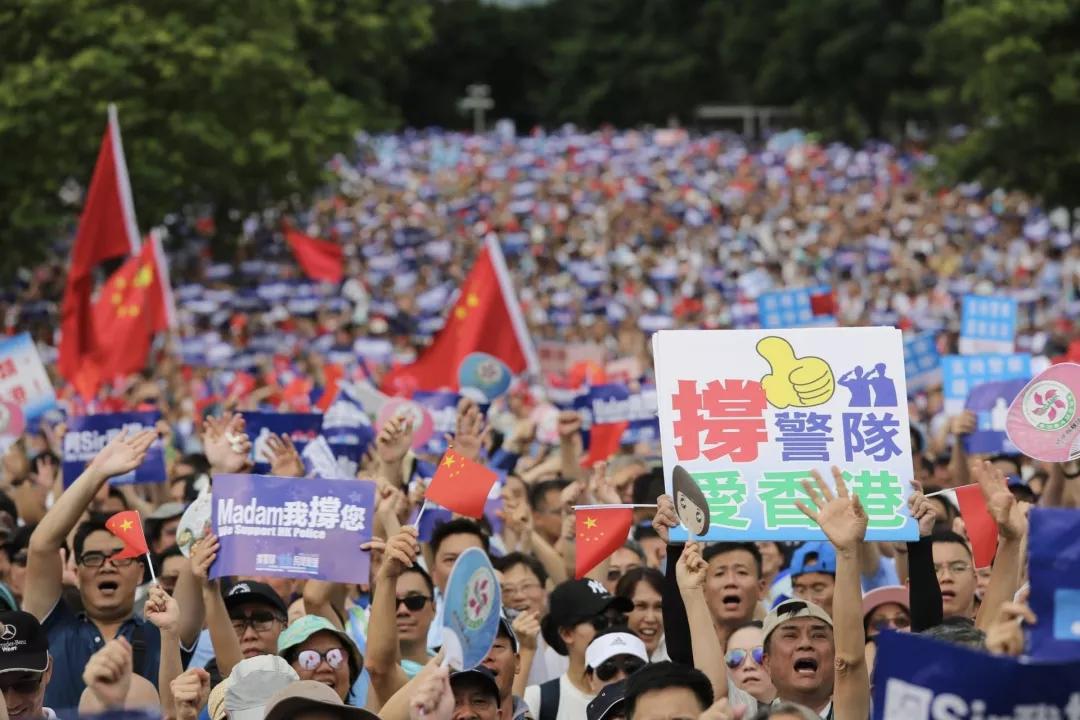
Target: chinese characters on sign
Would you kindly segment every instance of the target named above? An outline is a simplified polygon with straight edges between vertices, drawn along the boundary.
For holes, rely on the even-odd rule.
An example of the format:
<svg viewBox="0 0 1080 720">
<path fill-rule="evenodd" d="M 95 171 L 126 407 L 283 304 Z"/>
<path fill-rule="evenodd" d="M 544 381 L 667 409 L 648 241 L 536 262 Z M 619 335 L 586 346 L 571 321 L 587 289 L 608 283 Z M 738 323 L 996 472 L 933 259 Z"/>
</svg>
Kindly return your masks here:
<svg viewBox="0 0 1080 720">
<path fill-rule="evenodd" d="M 965 295 L 962 301 L 961 324 L 959 343 L 959 351 L 965 355 L 983 353 L 1011 353 L 1015 348 L 1015 338 L 1017 327 L 1018 304 L 1015 299 L 1002 296 L 989 296 Z"/>
<path fill-rule="evenodd" d="M 821 530 L 799 510 L 797 503 L 812 504 L 802 484 L 815 468 L 830 482 L 830 466 L 839 466 L 851 492 L 858 495 L 869 517 L 868 540 L 914 540 L 918 528 L 906 512 L 912 468 L 901 333 L 890 328 L 824 328 L 775 331 L 662 331 L 653 337 L 661 439 L 667 487 L 684 527 L 676 529 L 674 537 L 681 539 L 691 534 L 710 540 L 823 540 Z"/>
</svg>

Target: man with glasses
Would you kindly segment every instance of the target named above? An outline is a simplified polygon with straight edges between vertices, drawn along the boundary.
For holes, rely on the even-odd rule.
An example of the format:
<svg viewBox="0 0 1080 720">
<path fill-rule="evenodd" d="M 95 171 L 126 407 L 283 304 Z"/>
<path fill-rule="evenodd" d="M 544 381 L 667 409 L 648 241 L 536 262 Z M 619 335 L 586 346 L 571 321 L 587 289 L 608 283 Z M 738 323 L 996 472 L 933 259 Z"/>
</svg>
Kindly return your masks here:
<svg viewBox="0 0 1080 720">
<path fill-rule="evenodd" d="M 6 706 L 7 716 L 13 720 L 35 720 L 56 718 L 56 714 L 44 705 L 45 694 L 53 672 L 47 636 L 37 619 L 29 613 L 18 611 L 0 613 L 0 686 Z"/>
<path fill-rule="evenodd" d="M 109 479 L 132 471 L 141 464 L 149 447 L 157 438 L 156 431 L 148 430 L 132 435 L 120 433 L 104 447 L 40 522 L 30 539 L 28 557 L 28 581 L 24 599 L 24 608 L 40 620 L 47 633 L 52 654 L 54 682 L 49 684 L 45 700 L 48 705 L 58 708 L 75 708 L 85 687 L 81 674 L 91 656 L 109 640 L 123 636 L 134 648 L 134 671 L 156 685 L 158 679 L 161 639 L 157 627 L 134 615 L 135 590 L 143 579 L 143 558 L 116 559 L 115 555 L 123 549 L 123 543 L 105 528 L 105 517 L 93 517 L 78 526 L 73 541 L 80 595 L 84 611 L 76 614 L 61 597 L 63 570 L 60 549 L 96 495 Z M 197 639 L 197 633 L 185 628 L 181 641 L 189 647 Z"/>
<path fill-rule="evenodd" d="M 526 687 L 524 698 L 536 720 L 578 720 L 586 715 L 587 705 L 594 695 L 586 670 L 586 650 L 597 634 L 613 624 L 623 624 L 625 615 L 633 608 L 629 600 L 611 595 L 597 580 L 581 580 L 563 582 L 551 593 L 549 601 L 550 611 L 541 623 L 542 635 L 547 644 L 560 654 L 569 657 L 568 670 L 561 676 L 543 684 Z"/>
<path fill-rule="evenodd" d="M 643 641 L 626 627 L 615 626 L 597 634 L 586 650 L 586 672 L 594 695 L 600 693 L 607 685 L 624 679 L 643 668 L 648 662 L 648 653 Z"/>
<path fill-rule="evenodd" d="M 265 655 L 277 654 L 278 640 L 287 624 L 287 609 L 277 593 L 268 585 L 252 581 L 239 581 L 225 588 L 222 594 L 226 611 L 240 648 L 240 655 L 245 659 Z M 224 679 L 216 657 L 207 664 L 206 669 L 210 676 L 210 688 L 214 687 Z"/>
<path fill-rule="evenodd" d="M 976 609 L 976 593 L 977 581 L 972 554 L 969 546 L 962 536 L 952 531 L 938 531 L 931 536 L 934 568 L 941 592 L 943 614 L 945 618 L 958 616 L 965 618 L 974 618 Z"/>
<path fill-rule="evenodd" d="M 547 613 L 548 595 L 546 588 L 548 577 L 542 565 L 535 557 L 517 552 L 493 559 L 494 568 L 500 573 L 500 582 L 503 604 L 508 616 L 516 621 L 517 617 L 524 614 L 531 614 L 537 623 Z M 529 668 L 527 685 L 538 685 L 561 676 L 567 670 L 568 664 L 567 658 L 554 651 L 541 636 L 537 638 L 536 650 Z"/>
</svg>

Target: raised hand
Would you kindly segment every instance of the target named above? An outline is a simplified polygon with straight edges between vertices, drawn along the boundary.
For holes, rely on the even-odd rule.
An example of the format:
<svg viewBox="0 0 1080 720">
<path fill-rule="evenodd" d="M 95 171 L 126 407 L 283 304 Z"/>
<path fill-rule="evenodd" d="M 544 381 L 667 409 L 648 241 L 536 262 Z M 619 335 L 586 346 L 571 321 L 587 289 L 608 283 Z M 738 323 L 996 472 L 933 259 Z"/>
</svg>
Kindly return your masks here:
<svg viewBox="0 0 1080 720">
<path fill-rule="evenodd" d="M 580 414 L 574 411 L 563 411 L 558 414 L 557 426 L 559 437 L 563 442 L 572 441 L 574 436 L 582 429 L 582 420 Z"/>
<path fill-rule="evenodd" d="M 461 398 L 458 407 L 455 434 L 452 442 L 454 450 L 459 454 L 473 461 L 478 460 L 483 442 L 485 431 L 484 418 L 475 402 L 467 398 Z"/>
<path fill-rule="evenodd" d="M 234 473 L 249 469 L 252 464 L 249 457 L 251 442 L 245 432 L 245 422 L 241 415 L 234 413 L 220 418 L 207 417 L 204 421 L 202 439 L 205 454 L 210 462 L 213 472 Z"/>
<path fill-rule="evenodd" d="M 512 628 L 522 648 L 525 649 L 536 650 L 537 646 L 537 639 L 541 630 L 539 615 L 534 611 L 524 611 L 516 617 L 512 623 Z"/>
<path fill-rule="evenodd" d="M 734 709 L 729 703 L 727 698 L 721 698 L 697 718 L 700 720 L 743 720 L 746 710 L 745 705 Z"/>
<path fill-rule="evenodd" d="M 1006 476 L 988 460 L 972 460 L 970 464 L 970 475 L 980 487 L 989 513 L 997 525 L 1002 538 L 1015 541 L 1026 535 L 1028 529 L 1027 510 L 1024 504 L 1018 503 L 1008 488 Z"/>
<path fill-rule="evenodd" d="M 708 564 L 703 560 L 700 543 L 691 540 L 687 542 L 676 564 L 676 579 L 680 591 L 687 592 L 703 590 L 706 581 Z"/>
<path fill-rule="evenodd" d="M 199 715 L 201 709 L 206 703 L 210 690 L 210 678 L 208 672 L 201 668 L 193 668 L 176 677 L 171 683 L 170 687 L 176 707 L 176 720 L 195 720 Z"/>
<path fill-rule="evenodd" d="M 515 425 L 513 434 L 507 445 L 508 449 L 520 455 L 525 453 L 536 436 L 537 425 L 534 421 L 526 418 L 517 421 Z"/>
<path fill-rule="evenodd" d="M 385 465 L 394 465 L 400 463 L 404 458 L 412 444 L 413 428 L 410 421 L 401 417 L 391 419 L 386 423 L 380 432 L 375 442 L 376 454 L 380 462 Z"/>
<path fill-rule="evenodd" d="M 801 501 L 795 502 L 798 508 L 817 523 L 837 550 L 854 550 L 864 538 L 867 528 L 868 518 L 857 495 L 850 495 L 839 468 L 833 466 L 832 471 L 836 487 L 835 496 L 826 484 L 818 471 L 811 470 L 816 486 L 816 490 L 806 479 L 801 483 L 815 507 L 811 508 Z"/>
<path fill-rule="evenodd" d="M 937 518 L 937 513 L 933 503 L 928 500 L 924 494 L 921 483 L 913 480 L 911 484 L 914 490 L 908 500 L 908 506 L 913 518 L 918 521 L 920 537 L 927 537 L 931 535 Z"/>
<path fill-rule="evenodd" d="M 675 511 L 674 502 L 670 495 L 664 494 L 658 497 L 657 502 L 657 510 L 652 521 L 652 526 L 665 543 L 670 543 L 669 530 L 679 526 L 679 521 Z"/>
<path fill-rule="evenodd" d="M 180 609 L 176 599 L 169 595 L 160 585 L 155 583 L 150 588 L 144 611 L 145 617 L 163 633 L 177 634 L 180 618 Z"/>
<path fill-rule="evenodd" d="M 965 410 L 960 413 L 948 418 L 948 430 L 950 434 L 957 437 L 961 437 L 972 433 L 977 427 L 977 418 L 973 412 L 969 410 Z"/>
<path fill-rule="evenodd" d="M 32 475 L 39 486 L 46 488 L 53 488 L 60 471 L 59 465 L 50 454 L 43 454 L 36 457 L 32 463 L 33 470 Z"/>
<path fill-rule="evenodd" d="M 409 720 L 450 720 L 454 711 L 454 697 L 449 684 L 449 670 L 445 667 L 437 667 L 418 682 L 413 692 L 409 707 Z"/>
<path fill-rule="evenodd" d="M 209 532 L 192 546 L 190 560 L 192 572 L 204 587 L 208 586 L 211 582 L 209 578 L 209 570 L 215 560 L 220 549 L 220 542 L 217 536 L 211 532 Z"/>
<path fill-rule="evenodd" d="M 302 459 L 293 442 L 288 434 L 278 435 L 271 433 L 267 439 L 266 447 L 269 455 L 272 475 L 283 477 L 304 477 L 306 472 Z"/>
<path fill-rule="evenodd" d="M 380 579 L 390 580 L 399 577 L 405 569 L 413 565 L 419 552 L 418 531 L 414 526 L 404 526 L 391 538 L 387 542 L 383 556 L 383 561 L 379 571 Z"/>
<path fill-rule="evenodd" d="M 617 504 L 621 503 L 621 497 L 611 480 L 607 475 L 606 470 L 606 462 L 598 462 L 594 464 L 592 475 L 589 480 L 589 491 L 595 503 L 602 504 Z"/>
<path fill-rule="evenodd" d="M 91 690 L 105 708 L 114 709 L 123 707 L 124 702 L 131 684 L 133 656 L 131 645 L 122 637 L 110 641 L 90 658 L 84 670 L 82 678 L 87 687 Z"/>
<path fill-rule="evenodd" d="M 575 480 L 565 487 L 560 494 L 560 506 L 564 511 L 577 503 L 581 496 L 585 491 L 587 486 L 582 480 Z"/>
<path fill-rule="evenodd" d="M 157 432 L 151 429 L 147 429 L 131 435 L 125 430 L 116 435 L 92 460 L 88 469 L 98 473 L 105 478 L 110 478 L 123 475 L 136 469 L 143 461 L 149 448 L 157 438 Z"/>
</svg>

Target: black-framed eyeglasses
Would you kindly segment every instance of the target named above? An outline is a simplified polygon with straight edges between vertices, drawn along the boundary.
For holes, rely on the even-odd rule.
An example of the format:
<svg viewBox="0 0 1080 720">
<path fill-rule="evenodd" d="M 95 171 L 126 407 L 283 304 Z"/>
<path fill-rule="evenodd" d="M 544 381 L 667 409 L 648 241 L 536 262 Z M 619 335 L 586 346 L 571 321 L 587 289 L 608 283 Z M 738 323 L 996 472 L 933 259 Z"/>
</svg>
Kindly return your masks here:
<svg viewBox="0 0 1080 720">
<path fill-rule="evenodd" d="M 268 632 L 273 629 L 274 623 L 278 622 L 282 622 L 281 618 L 268 611 L 257 611 L 247 615 L 240 613 L 230 614 L 230 618 L 233 629 L 239 635 L 245 632 L 248 627 L 251 627 L 255 632 L 260 633 Z"/>
<path fill-rule="evenodd" d="M 409 595 L 404 597 L 396 598 L 396 608 L 404 605 L 407 610 L 411 612 L 415 612 L 421 610 L 432 599 L 428 596 L 418 594 L 416 595 Z"/>
<path fill-rule="evenodd" d="M 77 558 L 77 563 L 88 568 L 101 568 L 108 559 L 115 567 L 128 567 L 133 563 L 141 560 L 141 558 L 132 557 L 122 558 L 114 557 L 123 550 L 117 550 L 108 554 L 98 551 L 92 551 L 86 552 Z"/>
<path fill-rule="evenodd" d="M 642 669 L 647 664 L 639 658 L 631 656 L 627 657 L 617 657 L 619 656 L 607 660 L 600 664 L 594 671 L 598 679 L 603 682 L 607 682 L 613 679 L 620 670 L 627 676 L 631 675 Z"/>
</svg>

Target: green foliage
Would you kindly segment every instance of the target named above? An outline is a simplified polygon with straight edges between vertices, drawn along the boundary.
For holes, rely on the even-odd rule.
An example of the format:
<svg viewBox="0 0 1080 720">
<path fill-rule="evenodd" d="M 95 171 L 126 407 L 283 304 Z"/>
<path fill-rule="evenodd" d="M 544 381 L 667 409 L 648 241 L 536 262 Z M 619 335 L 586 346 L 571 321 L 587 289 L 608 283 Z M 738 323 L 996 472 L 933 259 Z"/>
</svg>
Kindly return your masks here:
<svg viewBox="0 0 1080 720">
<path fill-rule="evenodd" d="M 1080 195 L 1080 42 L 1080 3 L 1076 0 L 985 0 L 978 2 L 951 2 L 945 20 L 930 33 L 926 58 L 927 72 L 938 80 L 932 96 L 944 122 L 964 123 L 970 132 L 956 144 L 944 144 L 939 149 L 943 181 L 979 177 L 988 185 L 1024 189 L 1044 195 L 1047 201 L 1074 204 Z"/>
<path fill-rule="evenodd" d="M 118 105 L 137 212 L 144 230 L 168 213 L 192 204 L 212 206 L 220 218 L 229 210 L 247 211 L 312 189 L 321 181 L 323 163 L 335 151 L 346 149 L 357 127 L 389 127 L 399 119 L 378 83 L 401 72 L 401 64 L 389 56 L 427 40 L 427 9 L 423 0 L 237 0 L 185 0 L 179 3 L 159 0 L 16 0 L 0 7 L 0 223 L 4 270 L 26 264 L 72 213 L 59 202 L 58 190 L 68 178 L 87 184 L 105 124 L 108 101 Z"/>
</svg>

